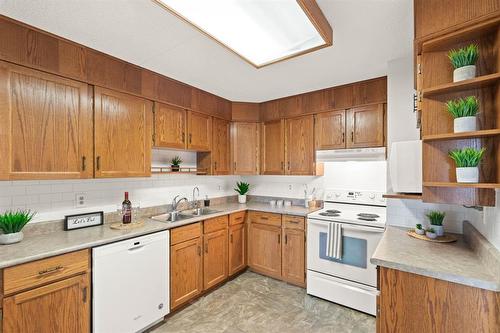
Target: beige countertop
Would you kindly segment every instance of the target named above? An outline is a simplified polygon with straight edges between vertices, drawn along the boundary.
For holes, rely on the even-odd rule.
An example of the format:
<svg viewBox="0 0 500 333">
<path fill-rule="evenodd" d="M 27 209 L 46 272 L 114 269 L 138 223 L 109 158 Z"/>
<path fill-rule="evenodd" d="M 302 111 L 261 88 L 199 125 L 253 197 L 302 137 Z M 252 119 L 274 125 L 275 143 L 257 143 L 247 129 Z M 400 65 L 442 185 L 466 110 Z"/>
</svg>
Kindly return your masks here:
<svg viewBox="0 0 500 333">
<path fill-rule="evenodd" d="M 61 230 L 48 233 L 43 233 L 39 235 L 29 235 L 20 243 L 8 245 L 0 245 L 0 268 L 3 268 L 48 257 L 114 242 L 160 231 L 166 230 L 210 218 L 245 210 L 250 210 L 263 211 L 282 214 L 304 216 L 317 209 L 309 209 L 297 206 L 278 208 L 272 207 L 267 203 L 250 202 L 246 204 L 236 204 L 232 203 L 213 206 L 209 207 L 220 211 L 220 213 L 197 217 L 176 222 L 161 222 L 153 220 L 149 218 L 144 218 L 145 222 L 144 226 L 136 229 L 128 230 L 115 230 L 110 228 L 109 224 L 69 231 L 65 231 Z"/>
<path fill-rule="evenodd" d="M 500 277 L 495 275 L 482 261 L 478 255 L 474 252 L 462 238 L 453 243 L 437 243 L 416 239 L 408 236 L 405 229 L 393 227 L 387 227 L 383 237 L 371 259 L 371 263 L 380 266 L 417 274 L 479 288 L 495 291 L 500 291 Z"/>
</svg>

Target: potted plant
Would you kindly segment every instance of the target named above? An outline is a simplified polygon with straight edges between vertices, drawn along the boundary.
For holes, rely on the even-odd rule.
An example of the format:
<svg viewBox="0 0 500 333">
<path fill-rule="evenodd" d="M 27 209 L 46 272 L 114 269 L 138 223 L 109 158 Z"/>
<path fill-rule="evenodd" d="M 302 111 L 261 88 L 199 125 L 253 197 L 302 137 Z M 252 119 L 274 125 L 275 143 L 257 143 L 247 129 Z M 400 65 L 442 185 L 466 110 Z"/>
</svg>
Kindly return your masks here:
<svg viewBox="0 0 500 333">
<path fill-rule="evenodd" d="M 422 224 L 416 224 L 415 230 L 415 234 L 416 233 L 420 235 L 424 235 L 425 234 L 425 230 L 423 229 Z"/>
<path fill-rule="evenodd" d="M 238 202 L 241 203 L 246 203 L 246 197 L 250 187 L 250 185 L 249 183 L 241 182 L 237 182 L 236 184 L 236 188 L 234 189 L 238 194 Z"/>
<path fill-rule="evenodd" d="M 172 172 L 178 172 L 180 169 L 180 165 L 183 161 L 182 160 L 179 156 L 175 156 L 171 161 L 171 168 Z"/>
<path fill-rule="evenodd" d="M 24 236 L 22 230 L 25 225 L 32 219 L 35 214 L 29 210 L 19 210 L 17 211 L 8 211 L 3 214 L 0 214 L 0 229 L 3 233 L 0 233 L 0 244 L 11 244 L 19 242 L 23 239 Z"/>
<path fill-rule="evenodd" d="M 448 56 L 454 68 L 453 77 L 453 82 L 457 82 L 460 81 L 474 78 L 476 75 L 476 67 L 475 65 L 479 54 L 477 45 L 473 44 L 468 46 L 457 50 L 454 49 L 449 51 Z"/>
<path fill-rule="evenodd" d="M 435 231 L 436 235 L 439 237 L 444 235 L 443 221 L 445 217 L 445 212 L 435 211 L 431 211 L 426 215 L 430 222 L 431 226 Z"/>
<path fill-rule="evenodd" d="M 437 233 L 436 235 L 434 228 L 431 227 L 426 229 L 426 233 L 425 233 L 427 237 L 431 239 L 435 239 L 437 237 Z"/>
<path fill-rule="evenodd" d="M 454 133 L 473 131 L 477 131 L 477 125 L 476 116 L 478 112 L 478 99 L 474 96 L 470 96 L 463 99 L 451 100 L 446 103 L 447 111 L 453 116 L 454 120 Z"/>
<path fill-rule="evenodd" d="M 457 149 L 449 152 L 449 156 L 455 161 L 456 167 L 456 177 L 458 183 L 479 183 L 479 170 L 478 166 L 484 154 L 485 148 L 479 150 L 472 148 L 464 148 L 462 149 Z"/>
</svg>

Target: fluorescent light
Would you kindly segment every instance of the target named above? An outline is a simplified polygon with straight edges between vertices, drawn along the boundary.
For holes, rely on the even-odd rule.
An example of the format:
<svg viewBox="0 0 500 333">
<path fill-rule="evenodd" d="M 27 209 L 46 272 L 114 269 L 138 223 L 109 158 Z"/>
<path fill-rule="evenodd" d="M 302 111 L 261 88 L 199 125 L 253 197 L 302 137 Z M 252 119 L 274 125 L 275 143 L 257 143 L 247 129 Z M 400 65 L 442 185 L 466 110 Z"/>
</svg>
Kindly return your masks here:
<svg viewBox="0 0 500 333">
<path fill-rule="evenodd" d="M 323 38 L 296 0 L 218 0 L 214 1 L 204 0 L 155 0 L 166 8 L 198 28 L 255 66 L 260 67 L 294 55 L 301 54 L 328 44 Z"/>
</svg>

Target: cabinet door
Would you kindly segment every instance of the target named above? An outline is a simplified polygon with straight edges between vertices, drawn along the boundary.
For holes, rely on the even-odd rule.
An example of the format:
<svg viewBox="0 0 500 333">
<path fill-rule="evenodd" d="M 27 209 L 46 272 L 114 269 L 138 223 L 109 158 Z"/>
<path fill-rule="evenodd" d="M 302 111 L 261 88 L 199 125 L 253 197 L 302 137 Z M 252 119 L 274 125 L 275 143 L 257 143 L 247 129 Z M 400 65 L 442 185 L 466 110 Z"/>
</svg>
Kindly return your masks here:
<svg viewBox="0 0 500 333">
<path fill-rule="evenodd" d="M 3 303 L 3 323 L 4 333 L 31 332 L 90 332 L 90 286 L 88 274 L 83 274 L 28 291 L 4 298 Z"/>
<path fill-rule="evenodd" d="M 285 144 L 286 156 L 286 174 L 293 175 L 314 175 L 315 169 L 314 131 L 314 119 L 312 115 L 286 120 Z"/>
<path fill-rule="evenodd" d="M 345 110 L 341 110 L 339 111 L 335 111 L 327 112 L 315 115 L 315 133 L 316 149 L 319 150 L 338 149 L 346 147 L 345 138 Z"/>
<path fill-rule="evenodd" d="M 347 132 L 349 137 L 347 141 L 347 148 L 354 148 L 373 147 L 384 146 L 384 104 L 377 104 L 375 105 L 370 105 L 362 107 L 350 109 L 347 113 Z"/>
<path fill-rule="evenodd" d="M 284 281 L 300 286 L 305 286 L 305 244 L 304 231 L 295 229 L 283 229 L 284 236 L 282 257 L 282 276 Z"/>
<path fill-rule="evenodd" d="M 213 169 L 213 174 L 218 175 L 225 175 L 230 174 L 230 143 L 229 139 L 230 135 L 230 122 L 221 119 L 213 118 L 213 143 L 211 153 L 212 157 Z"/>
<path fill-rule="evenodd" d="M 191 150 L 202 151 L 210 151 L 211 145 L 212 133 L 212 119 L 210 116 L 190 111 L 188 111 L 188 139 L 187 148 Z"/>
<path fill-rule="evenodd" d="M 261 155 L 261 174 L 270 175 L 280 175 L 285 173 L 284 163 L 285 155 L 284 120 L 275 120 L 277 121 L 264 122 L 261 127 L 262 140 Z"/>
<path fill-rule="evenodd" d="M 95 171 L 96 178 L 121 177 L 134 177 L 151 176 L 152 125 L 152 102 L 141 98 L 99 87 L 95 87 Z"/>
<path fill-rule="evenodd" d="M 155 102 L 154 125 L 154 143 L 155 147 L 182 149 L 186 149 L 186 111 L 182 109 L 177 108 L 160 103 Z"/>
<path fill-rule="evenodd" d="M 185 303 L 200 294 L 203 290 L 202 267 L 202 245 L 201 238 L 197 238 L 171 246 L 170 251 L 170 296 L 171 310 Z"/>
<path fill-rule="evenodd" d="M 218 231 L 209 233 L 204 235 L 204 256 L 203 260 L 204 274 L 204 281 L 203 286 L 205 290 L 225 280 L 228 275 L 228 246 L 227 242 L 228 236 L 228 229 Z"/>
<path fill-rule="evenodd" d="M 46 179 L 89 178 L 93 176 L 93 146 L 92 135 L 93 127 L 91 97 L 88 85 L 86 84 L 14 65 L 0 61 L 0 179 Z"/>
<path fill-rule="evenodd" d="M 233 174 L 240 175 L 253 175 L 259 173 L 259 137 L 260 129 L 258 123 L 250 123 L 236 122 L 232 124 L 231 142 L 232 144 L 232 154 Z"/>
<path fill-rule="evenodd" d="M 249 266 L 255 271 L 276 278 L 281 278 L 281 228 L 257 223 L 250 223 L 249 248 Z"/>
<path fill-rule="evenodd" d="M 229 233 L 229 274 L 230 276 L 242 270 L 246 267 L 246 253 L 245 230 L 246 228 L 244 223 L 230 226 Z"/>
</svg>

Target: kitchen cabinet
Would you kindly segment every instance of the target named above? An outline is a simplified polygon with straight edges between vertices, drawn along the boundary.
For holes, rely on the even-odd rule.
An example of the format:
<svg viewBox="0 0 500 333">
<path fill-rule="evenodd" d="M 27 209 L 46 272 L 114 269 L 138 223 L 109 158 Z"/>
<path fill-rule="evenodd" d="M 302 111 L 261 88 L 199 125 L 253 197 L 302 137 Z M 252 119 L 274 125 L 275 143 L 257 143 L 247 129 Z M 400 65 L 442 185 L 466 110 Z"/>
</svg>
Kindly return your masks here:
<svg viewBox="0 0 500 333">
<path fill-rule="evenodd" d="M 261 174 L 268 175 L 281 175 L 285 173 L 285 129 L 285 120 L 278 120 L 263 122 L 261 126 Z"/>
<path fill-rule="evenodd" d="M 191 150 L 200 151 L 210 151 L 211 147 L 212 135 L 212 118 L 207 115 L 191 111 L 188 111 L 187 114 L 188 127 L 187 149 Z"/>
<path fill-rule="evenodd" d="M 228 121 L 216 118 L 213 118 L 213 141 L 211 153 L 212 167 L 212 174 L 217 175 L 226 175 L 230 174 L 230 122 Z"/>
<path fill-rule="evenodd" d="M 314 135 L 314 119 L 312 115 L 300 117 L 285 120 L 285 149 L 286 175 L 314 175 L 316 171 L 315 164 Z"/>
<path fill-rule="evenodd" d="M 95 148 L 95 178 L 121 177 L 142 177 L 151 175 L 152 125 L 153 112 L 152 102 L 138 97 L 95 86 L 94 92 L 95 100 L 95 130 L 94 134 Z"/>
<path fill-rule="evenodd" d="M 182 149 L 186 149 L 186 111 L 183 109 L 174 107 L 161 103 L 155 102 L 154 107 L 154 146 L 162 148 Z"/>
<path fill-rule="evenodd" d="M 303 217 L 283 215 L 283 231 L 282 254 L 282 279 L 287 282 L 293 284 L 303 287 L 305 287 L 305 278 L 306 276 L 305 263 L 306 245 L 304 228 L 305 222 Z"/>
<path fill-rule="evenodd" d="M 373 104 L 370 105 L 349 109 L 346 115 L 346 130 L 348 137 L 346 147 L 351 148 L 379 147 L 385 145 L 385 119 L 384 104 Z"/>
<path fill-rule="evenodd" d="M 341 149 L 346 147 L 345 133 L 346 125 L 345 119 L 346 111 L 344 110 L 340 110 L 336 111 L 331 111 L 315 115 L 315 146 L 317 150 Z"/>
<path fill-rule="evenodd" d="M 247 251 L 245 215 L 245 211 L 236 213 L 230 215 L 229 224 L 229 245 L 228 256 L 229 260 L 228 267 L 228 271 L 229 277 L 245 269 L 247 261 Z"/>
<path fill-rule="evenodd" d="M 171 310 L 179 307 L 200 294 L 203 290 L 203 267 L 201 223 L 195 223 L 186 226 L 175 228 L 171 230 L 170 265 L 170 299 Z"/>
<path fill-rule="evenodd" d="M 224 229 L 206 234 L 204 234 L 204 253 L 203 257 L 204 279 L 204 288 L 205 290 L 210 288 L 225 280 L 228 275 L 228 245 L 227 241 L 228 237 L 228 230 Z"/>
<path fill-rule="evenodd" d="M 87 84 L 0 61 L 0 157 L 0 180 L 91 178 L 93 174 L 93 127 L 92 92 Z"/>
<path fill-rule="evenodd" d="M 232 173 L 236 175 L 252 175 L 259 174 L 259 166 L 260 128 L 258 123 L 242 122 L 233 122 L 231 129 L 231 140 L 232 148 L 231 146 Z"/>
</svg>

